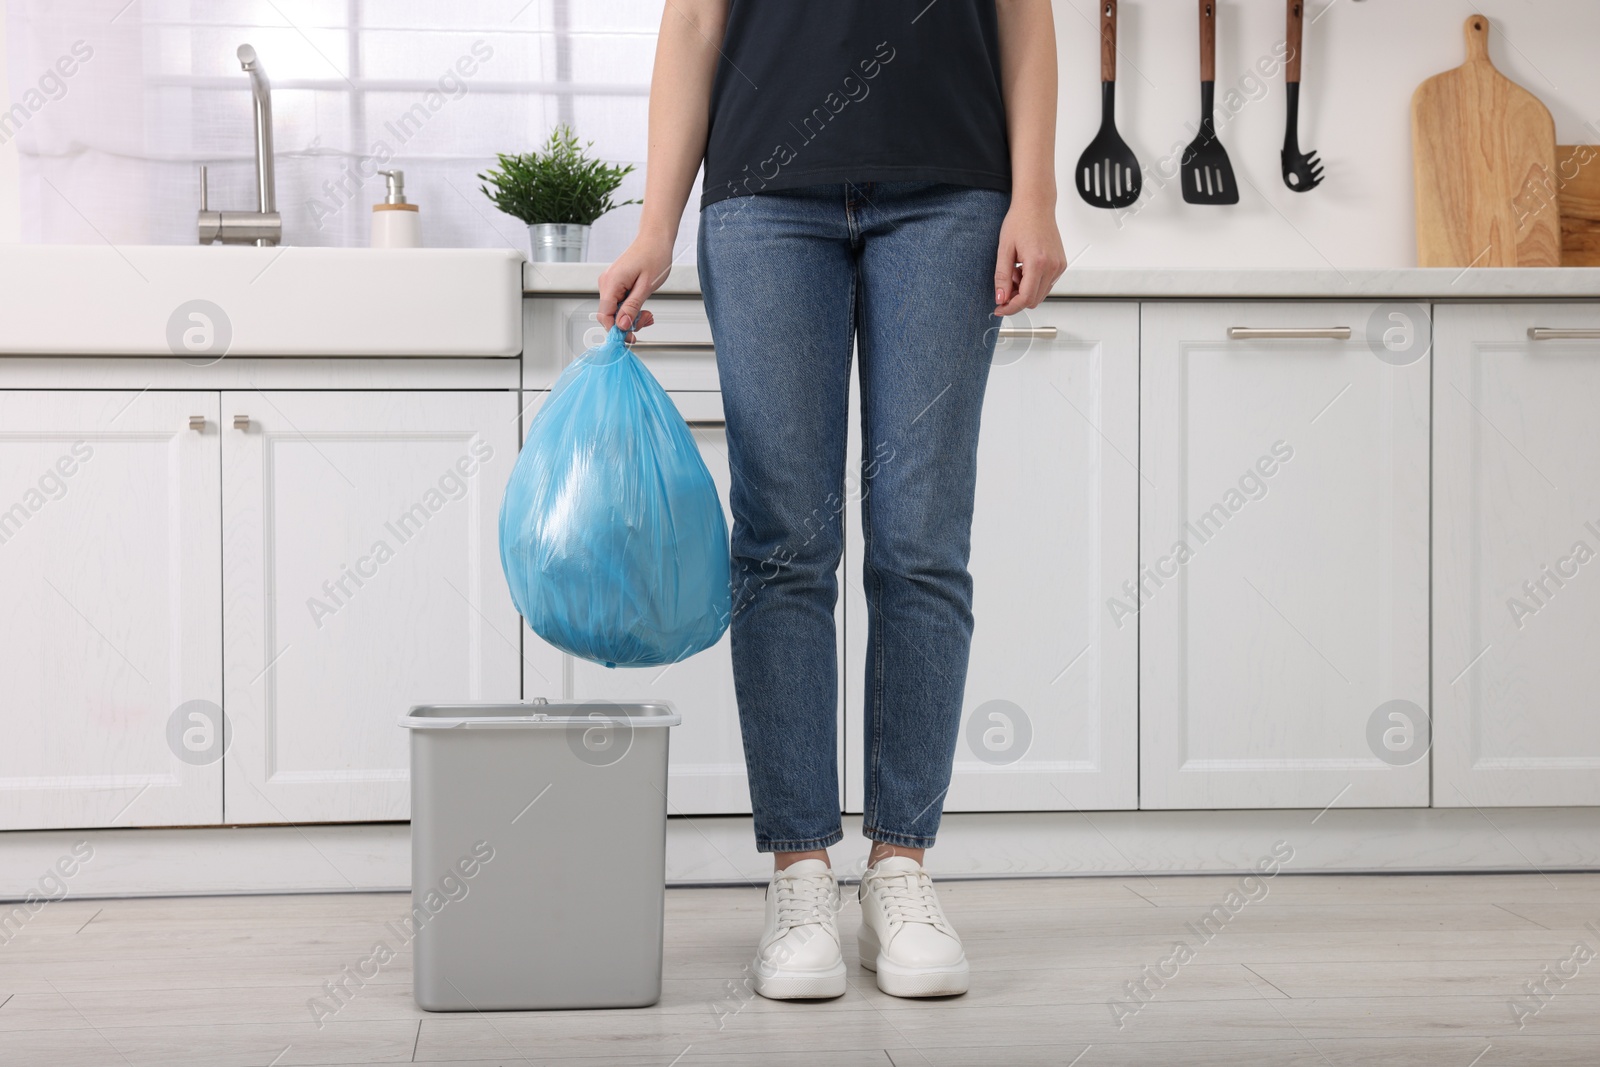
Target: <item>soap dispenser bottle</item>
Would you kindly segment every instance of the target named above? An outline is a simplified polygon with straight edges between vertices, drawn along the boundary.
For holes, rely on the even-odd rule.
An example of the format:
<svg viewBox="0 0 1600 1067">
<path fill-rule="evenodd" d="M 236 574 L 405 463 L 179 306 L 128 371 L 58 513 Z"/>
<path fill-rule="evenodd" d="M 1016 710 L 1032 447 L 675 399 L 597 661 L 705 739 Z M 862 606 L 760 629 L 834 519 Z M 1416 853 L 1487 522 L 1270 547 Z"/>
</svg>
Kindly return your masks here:
<svg viewBox="0 0 1600 1067">
<path fill-rule="evenodd" d="M 386 194 L 384 200 L 373 205 L 373 210 L 370 245 L 374 248 L 420 248 L 420 223 L 418 206 L 407 202 L 404 193 L 404 176 L 402 170 L 379 170 L 386 180 Z"/>
</svg>

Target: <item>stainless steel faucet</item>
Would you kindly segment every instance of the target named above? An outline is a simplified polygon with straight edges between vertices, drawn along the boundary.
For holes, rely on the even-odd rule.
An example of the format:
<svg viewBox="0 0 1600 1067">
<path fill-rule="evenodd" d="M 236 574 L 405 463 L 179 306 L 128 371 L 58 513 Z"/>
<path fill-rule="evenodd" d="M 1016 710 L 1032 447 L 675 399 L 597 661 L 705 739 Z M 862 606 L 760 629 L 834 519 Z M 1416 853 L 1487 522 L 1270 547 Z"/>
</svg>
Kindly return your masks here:
<svg viewBox="0 0 1600 1067">
<path fill-rule="evenodd" d="M 200 166 L 200 209 L 198 215 L 198 243 L 251 244 L 264 247 L 275 246 L 281 242 L 282 225 L 275 201 L 275 175 L 270 83 L 255 51 L 250 44 L 242 44 L 236 51 L 242 70 L 250 76 L 252 90 L 258 196 L 258 209 L 254 211 L 212 211 L 208 209 L 207 167 Z"/>
</svg>

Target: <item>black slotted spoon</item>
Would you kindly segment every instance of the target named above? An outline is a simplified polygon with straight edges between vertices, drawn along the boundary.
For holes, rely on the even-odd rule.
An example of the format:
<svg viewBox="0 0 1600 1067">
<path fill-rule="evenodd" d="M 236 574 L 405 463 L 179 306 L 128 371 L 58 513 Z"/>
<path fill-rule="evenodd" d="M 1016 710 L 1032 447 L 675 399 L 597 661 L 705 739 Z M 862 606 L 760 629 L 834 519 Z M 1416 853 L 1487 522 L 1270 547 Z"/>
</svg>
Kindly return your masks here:
<svg viewBox="0 0 1600 1067">
<path fill-rule="evenodd" d="M 1081 155 L 1076 168 L 1076 187 L 1083 200 L 1091 206 L 1106 209 L 1118 209 L 1130 206 L 1138 200 L 1142 189 L 1142 175 L 1139 162 L 1117 131 L 1115 121 L 1116 28 L 1117 0 L 1101 0 L 1102 122 L 1097 135 Z"/>
<path fill-rule="evenodd" d="M 1214 0 L 1200 0 L 1201 125 L 1198 135 L 1185 150 L 1181 165 L 1182 195 L 1186 202 L 1199 205 L 1232 205 L 1239 203 L 1239 195 L 1230 161 L 1216 134 L 1214 121 L 1216 15 Z"/>
</svg>

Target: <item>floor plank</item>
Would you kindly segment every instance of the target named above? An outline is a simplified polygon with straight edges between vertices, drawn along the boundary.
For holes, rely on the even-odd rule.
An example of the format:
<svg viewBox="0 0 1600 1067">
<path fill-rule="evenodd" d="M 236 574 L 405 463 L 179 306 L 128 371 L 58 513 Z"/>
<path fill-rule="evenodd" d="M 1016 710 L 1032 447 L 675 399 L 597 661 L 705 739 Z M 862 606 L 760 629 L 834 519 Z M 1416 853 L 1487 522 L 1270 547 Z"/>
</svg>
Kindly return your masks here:
<svg viewBox="0 0 1600 1067">
<path fill-rule="evenodd" d="M 747 887 L 672 890 L 667 894 L 663 994 L 659 1005 L 637 1010 L 431 1014 L 415 1008 L 409 947 L 319 1028 L 307 1002 L 409 909 L 399 894 L 60 901 L 39 911 L 0 947 L 0 1066 L 111 1067 L 290 1067 L 295 1064 L 527 1064 L 542 1067 L 759 1066 L 964 1067 L 1166 1064 L 1407 1065 L 1600 1064 L 1600 959 L 1571 968 L 1576 943 L 1600 950 L 1600 875 L 1301 875 L 1286 873 L 1259 883 L 1223 876 L 946 882 L 940 894 L 973 962 L 973 988 L 966 996 L 937 1001 L 903 1000 L 883 995 L 855 958 L 856 909 L 849 892 L 841 924 L 850 976 L 847 995 L 830 1002 L 773 1002 L 750 993 L 747 966 L 761 920 L 761 890 Z M 1193 948 L 1193 959 L 1172 971 L 1165 963 L 1178 940 Z M 1218 914 L 1231 891 L 1250 902 Z M 1551 994 L 1530 1000 L 1527 986 L 1543 981 Z"/>
</svg>

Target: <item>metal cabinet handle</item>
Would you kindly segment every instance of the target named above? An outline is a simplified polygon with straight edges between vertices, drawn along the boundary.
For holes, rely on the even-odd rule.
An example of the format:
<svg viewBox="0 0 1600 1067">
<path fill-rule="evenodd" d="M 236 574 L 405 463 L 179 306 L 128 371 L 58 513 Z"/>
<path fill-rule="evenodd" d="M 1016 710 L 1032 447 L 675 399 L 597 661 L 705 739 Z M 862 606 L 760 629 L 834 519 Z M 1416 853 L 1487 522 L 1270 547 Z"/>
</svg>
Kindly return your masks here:
<svg viewBox="0 0 1600 1067">
<path fill-rule="evenodd" d="M 206 418 L 202 415 L 193 415 L 189 417 L 188 426 L 190 430 L 200 432 L 204 431 L 206 424 Z"/>
<path fill-rule="evenodd" d="M 670 350 L 714 351 L 714 342 L 707 340 L 664 341 L 660 340 L 637 340 L 629 346 L 637 351 Z M 1055 339 L 1058 335 L 1058 328 L 1054 326 L 1040 327 L 1001 327 L 998 331 L 998 337 L 1002 339 Z"/>
<path fill-rule="evenodd" d="M 686 420 L 688 426 L 692 429 L 720 429 L 725 428 L 726 424 L 725 419 L 718 418 L 716 419 L 692 419 Z"/>
<path fill-rule="evenodd" d="M 1228 329 L 1228 338 L 1239 340 L 1276 339 L 1326 339 L 1347 340 L 1352 337 L 1351 327 L 1297 328 L 1256 328 L 1235 326 Z"/>
<path fill-rule="evenodd" d="M 702 341 L 691 340 L 680 341 L 640 340 L 633 343 L 629 346 L 635 350 L 681 350 L 710 351 L 714 350 L 714 342 L 708 340 Z"/>
<path fill-rule="evenodd" d="M 232 424 L 234 429 L 239 430 L 248 430 L 250 426 L 250 420 L 249 416 L 236 414 L 233 418 Z"/>
<path fill-rule="evenodd" d="M 1585 339 L 1589 340 L 1600 339 L 1600 329 L 1560 329 L 1540 327 L 1529 328 L 1528 334 L 1531 339 L 1536 341 L 1557 340 L 1578 340 Z"/>
</svg>

